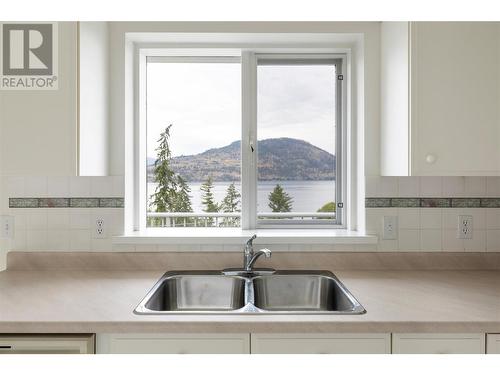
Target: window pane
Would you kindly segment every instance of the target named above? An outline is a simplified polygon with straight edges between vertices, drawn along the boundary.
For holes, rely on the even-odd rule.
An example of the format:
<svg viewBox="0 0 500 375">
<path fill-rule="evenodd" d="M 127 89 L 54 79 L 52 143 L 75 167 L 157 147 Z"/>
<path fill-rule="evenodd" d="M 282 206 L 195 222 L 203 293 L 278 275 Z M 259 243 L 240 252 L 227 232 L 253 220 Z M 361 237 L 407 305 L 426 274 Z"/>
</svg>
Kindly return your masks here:
<svg viewBox="0 0 500 375">
<path fill-rule="evenodd" d="M 147 162 L 148 226 L 240 226 L 241 200 L 240 196 L 241 188 L 240 146 L 241 132 L 241 76 L 239 63 L 188 62 L 184 63 L 156 62 L 147 64 Z M 170 154 L 166 153 L 166 147 L 161 148 L 161 140 L 167 127 L 169 132 L 168 147 Z M 150 212 L 183 213 L 180 217 L 156 217 Z M 226 217 L 216 217 L 222 212 Z"/>
<path fill-rule="evenodd" d="M 257 78 L 258 90 L 258 123 L 257 127 L 258 143 L 258 178 L 257 207 L 259 219 L 319 219 L 321 215 L 312 215 L 322 211 L 328 220 L 334 218 L 335 197 L 336 113 L 336 86 L 335 64 L 295 64 L 291 63 L 273 65 L 268 62 L 264 65 L 259 65 Z M 295 213 L 305 213 L 310 215 L 292 215 Z"/>
</svg>

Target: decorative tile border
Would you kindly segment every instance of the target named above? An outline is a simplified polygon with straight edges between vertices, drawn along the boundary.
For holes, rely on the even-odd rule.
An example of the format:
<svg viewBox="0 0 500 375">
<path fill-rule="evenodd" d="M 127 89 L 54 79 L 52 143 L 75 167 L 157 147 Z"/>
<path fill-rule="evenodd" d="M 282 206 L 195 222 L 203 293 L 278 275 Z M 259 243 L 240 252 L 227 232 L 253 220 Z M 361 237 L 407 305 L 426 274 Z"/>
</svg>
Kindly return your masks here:
<svg viewBox="0 0 500 375">
<path fill-rule="evenodd" d="M 124 206 L 124 199 L 122 198 L 99 198 L 99 207 L 108 208 L 117 208 L 115 207 L 123 208 Z"/>
<path fill-rule="evenodd" d="M 488 208 L 500 208 L 500 198 L 482 198 L 481 201 L 481 207 Z"/>
<path fill-rule="evenodd" d="M 9 198 L 9 208 L 38 208 L 39 206 L 39 199 L 35 198 Z"/>
<path fill-rule="evenodd" d="M 95 208 L 99 207 L 99 198 L 70 198 L 70 207 L 75 208 Z"/>
<path fill-rule="evenodd" d="M 421 199 L 420 200 L 420 207 L 427 208 L 448 208 L 452 207 L 450 198 L 423 198 Z"/>
<path fill-rule="evenodd" d="M 471 208 L 481 207 L 481 199 L 479 198 L 469 198 L 471 199 L 465 198 L 452 198 L 451 202 L 451 206 L 453 207 L 462 208 Z"/>
<path fill-rule="evenodd" d="M 374 197 L 365 199 L 365 207 L 368 208 L 500 208 L 500 198 L 384 198 L 380 198 Z M 83 198 L 9 198 L 9 208 L 124 208 L 124 198 L 116 197 L 97 197 Z"/>
<path fill-rule="evenodd" d="M 366 198 L 365 201 L 365 207 L 368 208 L 374 208 L 391 207 L 391 198 Z"/>
<path fill-rule="evenodd" d="M 38 203 L 39 207 L 48 208 L 65 208 L 69 207 L 69 199 L 67 198 L 40 198 L 39 200 L 38 198 Z"/>
<path fill-rule="evenodd" d="M 365 198 L 365 208 L 500 208 L 500 198 Z"/>
<path fill-rule="evenodd" d="M 417 198 L 392 198 L 391 201 L 391 207 L 405 207 L 409 208 L 420 207 L 420 200 Z"/>
<path fill-rule="evenodd" d="M 9 198 L 9 208 L 124 208 L 124 198 L 115 197 L 109 198 L 104 198 L 92 197 L 90 198 Z"/>
</svg>

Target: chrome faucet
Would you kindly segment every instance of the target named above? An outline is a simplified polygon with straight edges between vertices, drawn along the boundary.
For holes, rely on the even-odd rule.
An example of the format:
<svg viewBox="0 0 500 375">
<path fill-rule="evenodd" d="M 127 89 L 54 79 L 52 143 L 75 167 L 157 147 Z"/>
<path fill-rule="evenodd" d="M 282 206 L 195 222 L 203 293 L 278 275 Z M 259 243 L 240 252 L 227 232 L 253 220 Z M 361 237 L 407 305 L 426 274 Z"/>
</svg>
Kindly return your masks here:
<svg viewBox="0 0 500 375">
<path fill-rule="evenodd" d="M 251 272 L 253 266 L 256 261 L 261 255 L 265 255 L 266 258 L 270 258 L 272 253 L 268 248 L 261 249 L 254 253 L 253 246 L 253 242 L 257 236 L 254 235 L 246 242 L 244 250 L 244 268 L 246 272 Z"/>
</svg>

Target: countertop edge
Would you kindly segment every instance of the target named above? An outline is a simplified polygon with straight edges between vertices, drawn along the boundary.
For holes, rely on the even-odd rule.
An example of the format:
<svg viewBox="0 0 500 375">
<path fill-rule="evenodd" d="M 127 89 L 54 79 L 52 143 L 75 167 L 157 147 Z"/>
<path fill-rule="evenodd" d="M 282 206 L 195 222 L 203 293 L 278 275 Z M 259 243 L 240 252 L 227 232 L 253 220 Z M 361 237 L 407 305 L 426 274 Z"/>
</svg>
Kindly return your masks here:
<svg viewBox="0 0 500 375">
<path fill-rule="evenodd" d="M 212 321 L 197 322 L 191 321 L 177 322 L 131 322 L 127 321 L 119 322 L 10 322 L 0 322 L 0 332 L 5 334 L 10 333 L 140 333 L 185 333 L 273 333 L 277 334 L 292 333 L 423 333 L 500 333 L 500 322 L 403 322 L 399 321 L 387 322 L 305 322 L 298 321 L 286 322 L 234 322 Z"/>
</svg>

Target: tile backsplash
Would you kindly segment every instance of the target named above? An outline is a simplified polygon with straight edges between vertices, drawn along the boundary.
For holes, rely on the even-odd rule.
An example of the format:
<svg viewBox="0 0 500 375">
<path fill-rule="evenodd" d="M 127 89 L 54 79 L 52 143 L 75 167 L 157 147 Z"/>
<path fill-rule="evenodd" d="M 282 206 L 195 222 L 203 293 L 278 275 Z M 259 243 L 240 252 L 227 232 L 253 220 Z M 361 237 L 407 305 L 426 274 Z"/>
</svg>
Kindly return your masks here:
<svg viewBox="0 0 500 375">
<path fill-rule="evenodd" d="M 124 181 L 122 176 L 98 177 L 16 177 L 2 177 L 2 191 L 0 211 L 4 214 L 14 216 L 14 238 L 9 240 L 8 250 L 21 251 L 42 251 L 46 250 L 55 251 L 110 251 L 114 249 L 122 251 L 128 251 L 124 248 L 112 245 L 112 237 L 123 233 L 123 209 Z M 107 234 L 105 238 L 94 238 L 93 231 L 96 219 L 104 219 Z"/>
<path fill-rule="evenodd" d="M 466 197 L 500 197 L 500 177 L 388 177 L 370 176 L 366 178 L 366 196 L 369 197 Z"/>
<path fill-rule="evenodd" d="M 280 250 L 298 251 L 305 250 L 364 251 L 445 251 L 496 252 L 500 250 L 500 177 L 366 177 L 366 228 L 368 233 L 379 235 L 378 245 L 314 245 L 309 246 L 286 244 L 280 245 Z M 5 215 L 13 215 L 15 219 L 14 239 L 0 241 L 3 249 L 18 251 L 69 251 L 163 251 L 212 250 L 198 245 L 140 245 L 113 245 L 111 237 L 123 233 L 123 209 L 124 181 L 122 176 L 98 177 L 18 177 L 2 177 L 0 212 Z M 398 216 L 398 239 L 385 241 L 381 236 L 383 216 Z M 473 239 L 457 239 L 458 215 L 471 215 L 473 219 Z M 95 221 L 104 217 L 107 230 L 107 238 L 99 239 L 92 235 Z M 233 246 L 225 249 L 236 251 Z"/>
<path fill-rule="evenodd" d="M 496 252 L 500 250 L 500 177 L 366 177 L 366 226 L 367 232 L 378 235 L 380 240 L 376 248 L 380 251 L 445 251 Z M 457 239 L 458 215 L 471 215 L 473 219 L 473 239 Z M 382 233 L 384 216 L 398 216 L 398 238 L 394 240 L 383 240 Z"/>
</svg>

